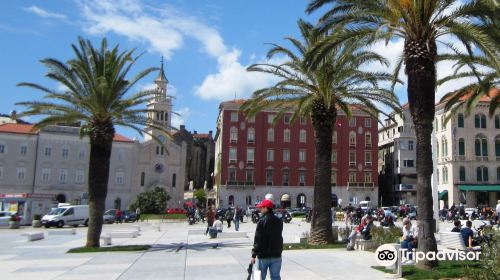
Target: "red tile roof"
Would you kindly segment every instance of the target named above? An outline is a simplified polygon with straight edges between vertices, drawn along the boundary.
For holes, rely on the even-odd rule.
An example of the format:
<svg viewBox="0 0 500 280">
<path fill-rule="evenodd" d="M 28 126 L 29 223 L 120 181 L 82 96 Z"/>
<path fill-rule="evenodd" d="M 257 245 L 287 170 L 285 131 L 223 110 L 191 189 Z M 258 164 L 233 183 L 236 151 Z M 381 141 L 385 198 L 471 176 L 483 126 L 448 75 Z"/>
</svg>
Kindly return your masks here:
<svg viewBox="0 0 500 280">
<path fill-rule="evenodd" d="M 500 89 L 498 88 L 493 88 L 487 93 L 489 94 L 483 94 L 480 98 L 478 102 L 488 103 L 491 102 L 492 98 L 493 98 L 500 94 Z M 460 99 L 460 101 L 465 101 L 469 99 L 470 98 L 470 94 L 469 94 L 462 96 Z M 450 97 L 441 99 L 438 104 L 441 104 L 447 102 L 449 98 L 451 98 L 451 94 Z"/>
<path fill-rule="evenodd" d="M 8 123 L 0 125 L 0 133 L 5 133 L 24 134 L 37 134 L 37 131 L 32 130 L 34 125 L 28 124 L 27 124 Z"/>
<path fill-rule="evenodd" d="M 0 127 L 0 133 L 4 133 L 23 134 L 29 134 L 33 135 L 38 134 L 38 131 L 34 131 L 32 130 L 34 126 L 35 125 L 29 124 L 5 123 L 7 124 L 1 124 Z M 120 142 L 134 142 L 133 140 L 122 135 L 118 134 L 115 133 L 113 140 L 113 141 Z"/>
<path fill-rule="evenodd" d="M 206 134 L 193 134 L 193 137 L 196 138 L 207 138 L 211 135 L 204 133 Z"/>
</svg>

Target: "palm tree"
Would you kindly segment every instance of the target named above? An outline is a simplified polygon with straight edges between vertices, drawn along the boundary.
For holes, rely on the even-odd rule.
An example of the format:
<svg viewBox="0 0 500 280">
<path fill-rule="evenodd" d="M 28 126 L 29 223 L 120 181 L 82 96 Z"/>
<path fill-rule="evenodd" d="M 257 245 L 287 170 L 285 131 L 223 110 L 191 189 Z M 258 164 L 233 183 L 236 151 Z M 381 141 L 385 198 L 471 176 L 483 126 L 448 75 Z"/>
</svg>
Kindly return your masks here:
<svg viewBox="0 0 500 280">
<path fill-rule="evenodd" d="M 458 0 L 311 0 L 306 11 L 310 13 L 329 3 L 334 5 L 320 18 L 320 26 L 328 35 L 324 42 L 317 47 L 310 58 L 310 62 L 320 61 L 328 51 L 342 42 L 353 40 L 363 42 L 368 46 L 379 41 L 388 41 L 399 38 L 405 39 L 403 54 L 395 68 L 395 78 L 404 64 L 408 80 L 407 91 L 410 110 L 413 119 L 417 140 L 416 149 L 417 189 L 419 214 L 418 218 L 419 230 L 418 250 L 425 252 L 437 251 L 435 236 L 436 222 L 433 218 L 433 207 L 431 177 L 433 171 L 431 137 L 435 112 L 436 64 L 438 53 L 437 43 L 440 43 L 455 50 L 456 46 L 449 39 L 452 35 L 472 53 L 472 44 L 493 61 L 494 65 L 500 65 L 495 50 L 495 43 L 482 28 L 486 20 L 498 16 L 498 5 L 492 0 L 472 0 L 463 4 Z M 437 265 L 437 261 L 425 261 L 417 263 L 421 268 L 430 269 Z M 330 32 L 341 28 L 343 32 Z"/>
<path fill-rule="evenodd" d="M 311 117 L 315 132 L 315 168 L 313 213 L 311 225 L 310 244 L 323 244 L 332 242 L 332 218 L 330 213 L 331 201 L 331 172 L 332 134 L 337 116 L 342 112 L 350 118 L 353 110 L 360 110 L 376 117 L 379 111 L 377 105 L 383 104 L 397 110 L 397 100 L 391 91 L 379 87 L 379 81 L 389 81 L 390 77 L 388 73 L 364 71 L 359 68 L 368 63 L 378 63 L 387 64 L 386 60 L 372 52 L 359 50 L 360 46 L 356 44 L 345 44 L 333 50 L 314 68 L 306 67 L 305 58 L 314 46 L 321 38 L 320 33 L 310 24 L 301 20 L 297 23 L 301 33 L 302 40 L 290 37 L 285 38 L 293 45 L 294 49 L 289 49 L 283 46 L 273 44 L 268 53 L 269 60 L 279 54 L 286 57 L 286 61 L 282 64 L 259 64 L 251 65 L 247 70 L 272 74 L 280 80 L 275 85 L 255 91 L 251 99 L 244 103 L 242 108 L 247 115 L 252 116 L 264 109 L 272 109 L 278 112 L 274 122 L 285 113 L 292 112 L 291 122 L 301 117 Z"/>
<path fill-rule="evenodd" d="M 99 48 L 94 48 L 90 41 L 79 38 L 79 46 L 71 45 L 76 58 L 64 62 L 49 57 L 40 61 L 49 69 L 46 77 L 59 83 L 67 89 L 63 91 L 56 91 L 34 83 L 21 83 L 17 86 L 27 86 L 41 91 L 45 93 L 44 99 L 49 101 L 33 101 L 17 103 L 28 108 L 20 116 L 38 115 L 43 117 L 33 128 L 38 129 L 48 126 L 63 123 L 82 123 L 80 133 L 82 137 L 88 137 L 90 142 L 90 153 L 88 179 L 89 211 L 89 218 L 86 247 L 99 247 L 99 241 L 102 229 L 103 215 L 107 193 L 111 151 L 115 129 L 115 125 L 128 127 L 142 134 L 142 126 L 154 127 L 160 130 L 165 130 L 156 123 L 149 121 L 145 115 L 153 111 L 137 108 L 155 95 L 155 91 L 142 91 L 130 96 L 126 96 L 139 80 L 157 69 L 149 68 L 140 72 L 130 80 L 126 80 L 130 70 L 140 56 L 134 56 L 134 50 L 119 52 L 118 46 L 108 50 L 107 40 L 103 39 Z"/>
</svg>

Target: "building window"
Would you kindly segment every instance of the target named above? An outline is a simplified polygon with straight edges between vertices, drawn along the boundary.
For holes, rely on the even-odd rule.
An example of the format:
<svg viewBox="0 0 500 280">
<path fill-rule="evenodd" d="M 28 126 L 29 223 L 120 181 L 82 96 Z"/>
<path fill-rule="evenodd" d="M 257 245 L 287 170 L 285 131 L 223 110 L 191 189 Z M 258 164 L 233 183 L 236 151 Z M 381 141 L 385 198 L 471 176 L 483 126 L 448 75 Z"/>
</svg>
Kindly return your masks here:
<svg viewBox="0 0 500 280">
<path fill-rule="evenodd" d="M 232 143 L 236 143 L 238 138 L 238 129 L 235 127 L 231 127 L 230 130 L 230 142 Z"/>
<path fill-rule="evenodd" d="M 370 151 L 365 151 L 365 166 L 371 166 L 372 164 L 372 156 Z"/>
<path fill-rule="evenodd" d="M 337 185 L 337 172 L 334 170 L 332 170 L 331 173 L 331 186 L 333 186 L 333 187 Z"/>
<path fill-rule="evenodd" d="M 49 168 L 42 168 L 42 182 L 45 183 L 49 182 L 50 181 L 51 169 Z"/>
<path fill-rule="evenodd" d="M 267 149 L 266 156 L 267 161 L 270 161 L 268 162 L 274 161 L 274 150 L 272 149 Z"/>
<path fill-rule="evenodd" d="M 6 154 L 6 148 L 5 144 L 1 144 L 0 142 L 0 154 Z"/>
<path fill-rule="evenodd" d="M 237 122 L 238 120 L 238 112 L 231 112 L 230 118 L 231 122 Z"/>
<path fill-rule="evenodd" d="M 446 128 L 445 117 L 444 115 L 441 115 L 441 129 L 443 132 Z"/>
<path fill-rule="evenodd" d="M 356 119 L 355 117 L 351 117 L 349 120 L 349 127 L 355 127 L 356 125 Z"/>
<path fill-rule="evenodd" d="M 291 133 L 289 129 L 285 129 L 284 132 L 283 137 L 283 141 L 286 142 L 290 142 L 291 137 Z"/>
<path fill-rule="evenodd" d="M 67 182 L 68 174 L 68 169 L 64 168 L 61 168 L 59 174 L 59 183 L 63 184 Z"/>
<path fill-rule="evenodd" d="M 290 160 L 290 150 L 288 149 L 284 149 L 283 152 L 283 162 L 289 162 Z"/>
<path fill-rule="evenodd" d="M 496 115 L 494 120 L 495 124 L 495 128 L 498 129 L 500 129 L 500 116 L 498 115 Z"/>
<path fill-rule="evenodd" d="M 285 114 L 283 118 L 284 122 L 284 124 L 290 124 L 291 119 L 291 115 L 287 114 Z"/>
<path fill-rule="evenodd" d="M 283 178 L 283 186 L 288 186 L 289 184 L 289 171 L 288 169 L 284 169 L 282 172 Z"/>
<path fill-rule="evenodd" d="M 141 187 L 145 186 L 145 179 L 146 175 L 145 172 L 141 172 L 140 183 L 140 185 Z"/>
<path fill-rule="evenodd" d="M 370 118 L 365 118 L 365 127 L 371 127 L 372 125 L 372 119 Z"/>
<path fill-rule="evenodd" d="M 475 122 L 475 128 L 486 128 L 486 116 L 483 114 L 476 114 L 474 118 Z"/>
<path fill-rule="evenodd" d="M 500 136 L 497 136 L 495 139 L 495 154 L 497 158 L 497 160 L 500 159 Z"/>
<path fill-rule="evenodd" d="M 251 123 L 255 123 L 255 116 L 250 116 L 252 117 L 247 117 L 247 122 Z"/>
<path fill-rule="evenodd" d="M 477 135 L 475 141 L 475 153 L 476 157 L 487 157 L 488 155 L 487 138 L 482 135 Z"/>
<path fill-rule="evenodd" d="M 24 167 L 17 167 L 17 170 L 16 175 L 17 181 L 24 181 L 26 178 L 26 168 Z"/>
<path fill-rule="evenodd" d="M 461 156 L 465 156 L 465 140 L 462 138 L 460 138 L 458 142 L 459 146 L 458 151 L 458 155 Z"/>
<path fill-rule="evenodd" d="M 4 170 L 3 166 L 0 166 L 0 180 L 3 180 L 4 174 Z"/>
<path fill-rule="evenodd" d="M 442 177 L 443 183 L 448 183 L 448 169 L 446 166 L 442 168 L 442 174 L 443 172 Z"/>
<path fill-rule="evenodd" d="M 20 147 L 20 155 L 25 156 L 27 155 L 28 146 L 26 144 L 22 144 Z"/>
<path fill-rule="evenodd" d="M 268 124 L 273 124 L 275 117 L 275 115 L 274 114 L 271 114 L 267 115 L 267 120 Z"/>
<path fill-rule="evenodd" d="M 436 141 L 436 155 L 439 159 L 440 155 L 439 146 L 439 141 Z"/>
<path fill-rule="evenodd" d="M 500 181 L 500 167 L 497 167 L 497 181 Z"/>
<path fill-rule="evenodd" d="M 465 182 L 466 180 L 466 172 L 465 167 L 461 166 L 460 165 L 459 172 L 459 181 L 461 182 Z"/>
<path fill-rule="evenodd" d="M 273 184 L 273 170 L 266 170 L 266 185 L 268 186 L 272 186 Z"/>
<path fill-rule="evenodd" d="M 485 166 L 479 166 L 481 167 L 477 167 L 477 181 L 480 182 L 488 182 L 489 178 L 488 177 L 488 168 Z"/>
<path fill-rule="evenodd" d="M 349 182 L 351 183 L 355 183 L 356 181 L 356 172 L 349 172 Z"/>
<path fill-rule="evenodd" d="M 236 180 L 236 168 L 232 167 L 231 166 L 228 170 L 228 181 L 233 182 L 237 181 Z"/>
<path fill-rule="evenodd" d="M 305 162 L 306 160 L 306 150 L 302 149 L 300 150 L 299 151 L 299 162 Z"/>
<path fill-rule="evenodd" d="M 364 175 L 364 182 L 367 183 L 372 183 L 372 173 L 370 172 L 365 172 Z"/>
<path fill-rule="evenodd" d="M 436 178 L 438 184 L 440 181 L 440 176 L 439 169 L 436 169 Z"/>
<path fill-rule="evenodd" d="M 349 166 L 353 167 L 354 166 L 356 165 L 356 152 L 354 151 L 350 151 L 349 154 Z"/>
<path fill-rule="evenodd" d="M 85 150 L 80 150 L 78 155 L 78 159 L 80 160 L 84 160 L 85 158 Z"/>
<path fill-rule="evenodd" d="M 307 124 L 307 118 L 305 116 L 301 116 L 300 119 L 300 124 L 303 125 Z"/>
<path fill-rule="evenodd" d="M 156 155 L 159 155 L 160 153 L 160 146 L 156 146 Z"/>
<path fill-rule="evenodd" d="M 253 184 L 254 180 L 254 170 L 250 169 L 248 170 L 246 170 L 246 182 L 250 183 L 252 182 Z"/>
<path fill-rule="evenodd" d="M 51 155 L 51 148 L 49 147 L 45 147 L 44 151 L 44 155 L 47 157 L 50 157 Z"/>
<path fill-rule="evenodd" d="M 448 155 L 448 151 L 447 140 L 448 139 L 444 138 L 442 140 L 442 155 L 443 157 L 447 157 Z"/>
<path fill-rule="evenodd" d="M 69 149 L 67 148 L 63 148 L 62 151 L 62 158 L 67 159 L 69 155 Z"/>
<path fill-rule="evenodd" d="M 438 130 L 438 119 L 436 118 L 434 122 L 435 132 L 439 131 Z"/>
<path fill-rule="evenodd" d="M 254 161 L 254 157 L 255 149 L 253 148 L 247 148 L 247 163 L 253 163 Z"/>
<path fill-rule="evenodd" d="M 332 143 L 336 144 L 337 142 L 337 131 L 333 131 L 332 138 Z"/>
<path fill-rule="evenodd" d="M 176 188 L 176 173 L 173 173 L 172 176 L 172 188 Z"/>
<path fill-rule="evenodd" d="M 230 147 L 229 152 L 229 161 L 232 162 L 236 162 L 237 158 L 237 148 L 235 147 Z"/>
<path fill-rule="evenodd" d="M 356 132 L 352 131 L 349 134 L 349 146 L 352 147 L 356 147 Z"/>
<path fill-rule="evenodd" d="M 247 132 L 247 142 L 250 143 L 254 143 L 255 141 L 255 129 L 253 128 L 249 128 Z"/>
<path fill-rule="evenodd" d="M 410 141 L 412 140 L 408 141 L 408 150 L 413 151 L 414 149 L 414 141 Z"/>
<path fill-rule="evenodd" d="M 459 113 L 457 117 L 457 121 L 458 125 L 459 128 L 463 128 L 464 126 L 464 115 L 461 113 Z"/>
<path fill-rule="evenodd" d="M 414 167 L 414 160 L 412 159 L 404 159 L 403 162 L 403 166 L 406 167 Z"/>
<path fill-rule="evenodd" d="M 332 151 L 332 154 L 331 159 L 332 163 L 337 163 L 337 151 Z"/>
<path fill-rule="evenodd" d="M 365 147 L 367 148 L 371 148 L 372 146 L 372 139 L 371 134 L 370 132 L 366 132 L 365 135 Z"/>
<path fill-rule="evenodd" d="M 273 128 L 269 128 L 267 131 L 267 141 L 270 142 L 274 142 L 274 130 Z"/>
<path fill-rule="evenodd" d="M 77 169 L 75 172 L 75 183 L 78 184 L 83 184 L 84 182 L 84 170 L 81 169 Z"/>
<path fill-rule="evenodd" d="M 303 170 L 299 170 L 298 174 L 299 176 L 299 186 L 304 186 L 305 184 L 305 171 Z"/>
<path fill-rule="evenodd" d="M 302 129 L 301 128 L 299 135 L 299 142 L 304 143 L 306 143 L 306 130 Z"/>
</svg>

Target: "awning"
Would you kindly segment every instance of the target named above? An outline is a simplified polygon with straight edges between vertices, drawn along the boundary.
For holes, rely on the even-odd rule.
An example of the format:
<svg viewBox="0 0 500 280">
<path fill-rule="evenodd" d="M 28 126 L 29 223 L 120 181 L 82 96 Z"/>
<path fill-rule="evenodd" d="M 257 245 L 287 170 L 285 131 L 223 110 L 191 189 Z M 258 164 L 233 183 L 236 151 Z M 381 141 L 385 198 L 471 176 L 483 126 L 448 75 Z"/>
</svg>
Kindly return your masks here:
<svg viewBox="0 0 500 280">
<path fill-rule="evenodd" d="M 447 200 L 448 198 L 448 192 L 449 191 L 445 190 L 441 192 L 439 192 L 438 197 L 439 200 Z"/>
<path fill-rule="evenodd" d="M 285 194 L 281 196 L 281 201 L 290 201 L 290 196 L 287 194 Z"/>
<path fill-rule="evenodd" d="M 500 185 L 458 185 L 460 191 L 480 191 L 495 192 L 500 191 Z"/>
</svg>

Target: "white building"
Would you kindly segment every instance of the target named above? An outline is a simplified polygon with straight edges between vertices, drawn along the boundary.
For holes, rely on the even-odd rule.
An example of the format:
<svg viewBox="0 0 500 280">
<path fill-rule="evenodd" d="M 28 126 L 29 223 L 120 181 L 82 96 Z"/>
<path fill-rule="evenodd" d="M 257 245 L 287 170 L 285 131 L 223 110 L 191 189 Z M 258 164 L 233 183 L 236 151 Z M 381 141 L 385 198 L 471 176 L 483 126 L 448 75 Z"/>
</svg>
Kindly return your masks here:
<svg viewBox="0 0 500 280">
<path fill-rule="evenodd" d="M 408 104 L 404 105 L 402 114 L 392 114 L 393 119 L 387 118 L 384 122 L 384 126 L 379 129 L 378 144 L 379 151 L 378 158 L 380 198 L 383 205 L 416 204 L 416 190 L 417 178 L 415 162 L 416 158 L 416 138 L 413 123 Z"/>
<path fill-rule="evenodd" d="M 454 204 L 464 203 L 469 207 L 482 206 L 493 206 L 500 197 L 500 109 L 490 119 L 489 112 L 490 98 L 485 96 L 477 103 L 476 107 L 467 114 L 461 109 L 446 123 L 446 118 L 449 113 L 444 113 L 445 102 L 436 105 L 436 117 L 434 125 L 435 133 L 434 143 L 436 152 L 436 158 L 434 163 L 435 171 L 440 197 L 441 207 L 448 207 Z M 497 88 L 490 96 L 499 92 Z"/>
<path fill-rule="evenodd" d="M 7 204 L 12 203 L 5 196 L 15 197 L 24 194 L 40 194 L 52 196 L 58 201 L 79 204 L 87 203 L 89 153 L 90 149 L 88 138 L 79 138 L 80 127 L 74 126 L 51 126 L 39 131 L 33 131 L 33 125 L 8 122 L 0 125 L 0 199 L 1 197 L 0 210 L 5 209 Z M 118 208 L 125 209 L 139 193 L 158 186 L 166 189 L 171 198 L 168 207 L 180 207 L 183 201 L 186 154 L 186 143 L 179 145 L 170 138 L 153 129 L 150 133 L 154 134 L 164 144 L 162 145 L 147 135 L 143 143 L 115 133 L 111 157 L 106 208 Z M 167 94 L 167 81 L 162 67 L 156 82 L 158 94 L 147 105 L 149 109 L 156 109 L 159 113 L 149 115 L 170 130 L 172 110 L 171 98 Z M 22 207 L 29 211 L 33 207 L 28 203 Z"/>
</svg>

